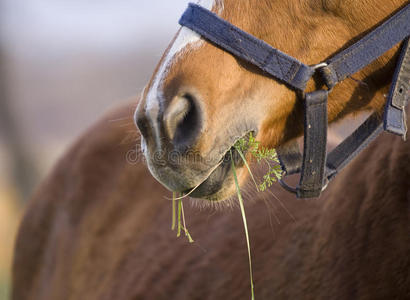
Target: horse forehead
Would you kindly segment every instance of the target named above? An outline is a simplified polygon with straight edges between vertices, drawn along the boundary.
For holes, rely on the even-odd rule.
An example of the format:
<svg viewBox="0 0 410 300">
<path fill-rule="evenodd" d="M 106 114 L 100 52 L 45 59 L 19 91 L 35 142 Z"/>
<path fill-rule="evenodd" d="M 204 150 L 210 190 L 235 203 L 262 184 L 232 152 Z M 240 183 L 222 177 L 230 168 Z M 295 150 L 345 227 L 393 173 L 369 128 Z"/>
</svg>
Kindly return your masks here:
<svg viewBox="0 0 410 300">
<path fill-rule="evenodd" d="M 174 41 L 165 55 L 164 59 L 155 76 L 151 84 L 148 95 L 147 108 L 148 110 L 153 109 L 154 111 L 160 109 L 157 107 L 158 93 L 162 89 L 162 84 L 167 76 L 172 65 L 186 53 L 191 50 L 195 50 L 201 47 L 204 43 L 199 34 L 183 26 L 179 31 Z M 207 9 L 215 11 L 218 14 L 222 13 L 223 9 L 223 0 L 199 0 L 198 4 Z"/>
<path fill-rule="evenodd" d="M 174 41 L 165 55 L 164 59 L 159 68 L 150 85 L 150 88 L 147 94 L 145 108 L 151 120 L 157 120 L 161 109 L 161 100 L 160 100 L 162 85 L 166 78 L 172 65 L 179 59 L 186 53 L 188 49 L 191 50 L 197 49 L 203 45 L 203 41 L 200 35 L 193 31 L 183 26 L 178 33 Z M 199 0 L 197 3 L 207 9 L 216 11 L 219 15 L 223 9 L 223 0 Z M 159 131 L 158 124 L 153 122 L 154 131 Z M 158 146 L 162 141 L 157 140 Z M 160 136 L 157 133 L 156 136 Z"/>
<path fill-rule="evenodd" d="M 187 28 L 182 27 L 169 51 L 163 64 L 164 66 L 162 72 L 158 72 L 161 78 L 175 60 L 179 58 L 189 49 L 191 50 L 199 48 L 203 43 L 201 36 L 197 33 Z M 198 4 L 207 9 L 215 11 L 217 14 L 221 14 L 223 10 L 223 0 L 199 0 Z"/>
</svg>

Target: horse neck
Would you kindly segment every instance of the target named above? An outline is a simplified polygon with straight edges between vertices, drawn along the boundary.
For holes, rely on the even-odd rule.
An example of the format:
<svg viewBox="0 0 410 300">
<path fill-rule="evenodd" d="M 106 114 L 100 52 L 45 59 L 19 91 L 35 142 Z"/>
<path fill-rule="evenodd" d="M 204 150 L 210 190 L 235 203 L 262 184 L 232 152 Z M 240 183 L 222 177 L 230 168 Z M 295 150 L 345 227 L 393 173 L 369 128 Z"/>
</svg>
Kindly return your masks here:
<svg viewBox="0 0 410 300">
<path fill-rule="evenodd" d="M 382 253 L 397 245 L 396 249 L 402 249 L 398 256 L 409 251 L 410 201 L 410 142 L 403 142 L 401 138 L 384 132 L 369 148 L 352 162 L 329 187 L 321 199 L 324 203 L 317 224 L 316 230 L 322 238 L 318 243 L 324 243 L 323 252 L 328 246 L 335 254 L 348 248 L 360 252 L 370 252 L 377 248 Z M 317 63 L 333 55 L 356 40 L 360 34 L 369 30 L 403 6 L 408 1 L 385 1 L 381 0 L 357 1 L 330 1 L 322 1 L 329 5 L 322 24 L 317 23 L 319 19 L 312 18 L 312 23 L 318 25 L 317 29 L 315 55 L 299 53 L 284 50 L 308 64 Z M 368 67 L 352 77 L 357 80 L 347 79 L 335 87 L 329 98 L 329 121 L 340 119 L 350 113 L 370 109 L 382 113 L 386 100 L 384 94 L 387 94 L 395 65 L 398 45 Z M 303 45 L 308 45 L 311 36 L 305 33 L 306 39 L 299 37 Z M 296 32 L 294 36 L 302 35 L 302 31 Z M 318 4 L 316 9 L 325 10 Z M 410 129 L 410 121 L 406 122 Z M 293 1 L 283 1 L 289 4 Z M 410 109 L 406 109 L 409 115 Z"/>
<path fill-rule="evenodd" d="M 348 114 L 354 112 L 368 110 L 376 111 L 382 114 L 384 109 L 386 98 L 397 59 L 399 47 L 398 44 L 379 58 L 378 58 L 370 65 L 347 79 L 336 87 L 330 97 L 329 102 L 330 106 L 329 113 L 329 117 L 330 121 L 338 120 Z M 329 11 L 333 14 L 336 14 L 349 29 L 346 41 L 343 48 L 353 43 L 364 34 L 385 20 L 400 9 L 407 1 L 388 1 L 372 0 L 364 2 L 362 1 L 352 1 L 345 5 L 340 5 L 340 1 L 333 1 L 330 0 L 323 2 L 330 7 Z"/>
<path fill-rule="evenodd" d="M 368 234 L 375 244 L 382 239 L 395 239 L 394 243 L 401 243 L 406 240 L 410 242 L 408 232 L 410 226 L 410 141 L 404 142 L 400 137 L 384 132 L 368 149 L 353 161 L 351 165 L 336 179 L 325 195 L 326 204 L 324 204 L 321 224 L 326 223 L 329 229 L 321 229 L 328 232 L 329 236 L 332 235 L 332 230 L 345 234 L 347 239 L 349 234 L 355 234 L 353 230 L 358 229 L 357 235 L 364 237 Z M 367 239 L 358 239 L 358 243 L 367 242 Z M 410 126 L 410 121 L 407 119 L 407 126 Z M 406 113 L 410 113 L 409 106 Z"/>
</svg>

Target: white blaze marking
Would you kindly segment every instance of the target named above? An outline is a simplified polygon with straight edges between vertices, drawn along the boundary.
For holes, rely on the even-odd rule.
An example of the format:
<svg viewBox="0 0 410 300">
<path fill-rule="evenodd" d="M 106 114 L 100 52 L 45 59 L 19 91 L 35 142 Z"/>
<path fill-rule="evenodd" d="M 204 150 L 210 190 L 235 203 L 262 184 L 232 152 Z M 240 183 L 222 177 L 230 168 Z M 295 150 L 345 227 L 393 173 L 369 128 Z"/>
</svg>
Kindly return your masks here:
<svg viewBox="0 0 410 300">
<path fill-rule="evenodd" d="M 173 62 L 182 54 L 185 52 L 187 47 L 190 46 L 190 49 L 196 49 L 203 45 L 203 41 L 199 34 L 185 27 L 182 27 L 172 46 L 168 52 L 155 77 L 152 85 L 147 95 L 146 107 L 146 111 L 150 120 L 152 120 L 152 124 L 155 132 L 157 147 L 160 148 L 161 144 L 157 119 L 160 109 L 158 93 L 160 93 L 160 86 L 168 71 Z M 218 3 L 221 9 L 217 12 L 219 13 L 223 10 L 223 0 L 199 0 L 198 4 L 210 10 Z"/>
</svg>

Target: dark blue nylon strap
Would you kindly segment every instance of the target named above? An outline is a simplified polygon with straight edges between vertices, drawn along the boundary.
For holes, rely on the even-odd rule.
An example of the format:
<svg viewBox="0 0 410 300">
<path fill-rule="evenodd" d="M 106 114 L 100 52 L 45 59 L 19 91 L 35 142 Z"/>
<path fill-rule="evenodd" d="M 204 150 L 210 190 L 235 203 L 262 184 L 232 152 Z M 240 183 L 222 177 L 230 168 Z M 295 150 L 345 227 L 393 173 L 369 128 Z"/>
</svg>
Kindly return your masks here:
<svg viewBox="0 0 410 300">
<path fill-rule="evenodd" d="M 331 152 L 327 155 L 326 176 L 329 181 L 330 181 L 351 161 L 375 139 L 383 132 L 383 123 L 379 116 L 375 113 L 370 116 L 365 122 Z"/>
<path fill-rule="evenodd" d="M 347 138 L 327 155 L 325 180 L 330 181 L 363 150 L 383 132 L 383 124 L 379 116 L 376 113 L 372 115 Z M 286 173 L 286 175 L 291 175 L 297 173 L 301 173 L 303 160 L 306 165 L 306 158 L 302 159 L 302 156 L 297 145 L 291 144 L 288 149 L 279 147 L 278 150 L 278 154 L 282 168 Z M 299 188 L 291 188 L 282 182 L 281 183 L 287 190 L 297 194 L 300 198 L 302 196 L 301 192 L 304 185 L 301 183 Z M 310 193 L 315 190 L 305 185 L 304 190 Z M 323 149 L 323 144 L 320 139 L 318 139 L 319 149 Z M 318 189 L 316 185 L 316 192 L 318 192 Z M 325 112 L 320 113 L 324 116 Z M 321 168 L 317 170 L 322 170 Z"/>
<path fill-rule="evenodd" d="M 393 77 L 393 81 L 391 86 L 386 104 L 384 119 L 384 129 L 389 132 L 399 135 L 406 139 L 407 127 L 406 125 L 405 108 L 410 97 L 410 38 L 408 38 L 403 42 L 400 58 Z"/>
<path fill-rule="evenodd" d="M 191 2 L 179 21 L 179 24 L 188 28 L 198 33 L 203 37 L 224 49 L 234 55 L 258 67 L 271 75 L 275 78 L 298 90 L 304 90 L 307 82 L 311 77 L 314 72 L 313 68 L 302 63 L 295 59 L 272 47 L 263 41 L 243 31 L 237 27 L 229 23 L 210 11 L 192 3 Z"/>
<path fill-rule="evenodd" d="M 410 4 L 407 5 L 382 24 L 351 46 L 339 53 L 328 61 L 328 66 L 323 69 L 328 86 L 331 87 L 343 80 L 347 77 L 355 73 L 372 62 L 401 41 L 410 35 Z"/>
<path fill-rule="evenodd" d="M 297 197 L 302 198 L 308 198 L 317 197 L 321 194 L 324 182 L 326 155 L 327 133 L 328 118 L 327 113 L 327 105 L 328 91 L 323 90 L 319 90 L 314 92 L 306 94 L 305 98 L 304 145 L 303 156 L 300 181 L 297 190 Z"/>
</svg>

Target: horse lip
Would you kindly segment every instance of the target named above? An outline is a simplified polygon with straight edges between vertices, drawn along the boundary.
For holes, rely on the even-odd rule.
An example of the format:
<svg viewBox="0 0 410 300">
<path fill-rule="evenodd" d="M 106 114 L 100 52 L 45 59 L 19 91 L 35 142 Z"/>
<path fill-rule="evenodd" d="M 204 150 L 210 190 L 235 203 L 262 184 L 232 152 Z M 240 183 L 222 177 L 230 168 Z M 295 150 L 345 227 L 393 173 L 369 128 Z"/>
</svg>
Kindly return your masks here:
<svg viewBox="0 0 410 300">
<path fill-rule="evenodd" d="M 243 167 L 244 163 L 242 159 L 234 146 L 238 140 L 247 136 L 251 134 L 255 134 L 255 130 L 251 130 L 246 132 L 242 137 L 236 139 L 234 143 L 232 143 L 231 147 L 227 150 L 218 163 L 218 167 L 209 174 L 200 184 L 195 187 L 186 190 L 182 192 L 185 195 L 191 195 L 196 198 L 206 197 L 216 193 L 217 191 L 207 194 L 196 193 L 196 190 L 207 184 L 211 177 L 217 172 L 221 172 L 225 168 L 230 171 L 231 167 L 231 150 L 234 161 L 236 167 L 237 166 L 238 168 Z M 223 176 L 219 182 L 219 184 L 224 182 L 227 177 L 229 176 L 229 172 L 226 172 L 225 176 Z M 242 154 L 246 155 L 246 151 Z"/>
</svg>

